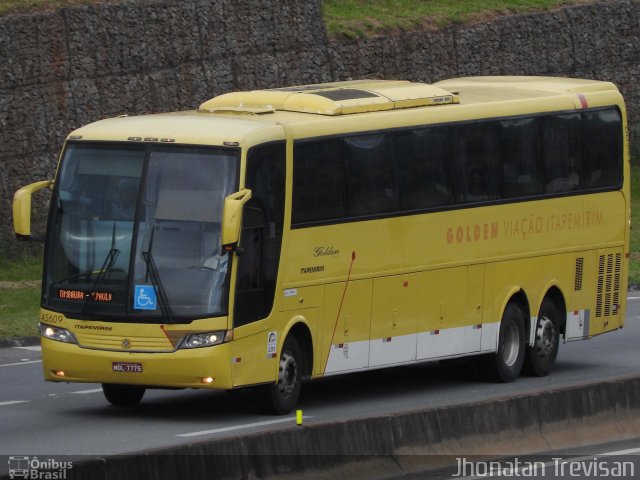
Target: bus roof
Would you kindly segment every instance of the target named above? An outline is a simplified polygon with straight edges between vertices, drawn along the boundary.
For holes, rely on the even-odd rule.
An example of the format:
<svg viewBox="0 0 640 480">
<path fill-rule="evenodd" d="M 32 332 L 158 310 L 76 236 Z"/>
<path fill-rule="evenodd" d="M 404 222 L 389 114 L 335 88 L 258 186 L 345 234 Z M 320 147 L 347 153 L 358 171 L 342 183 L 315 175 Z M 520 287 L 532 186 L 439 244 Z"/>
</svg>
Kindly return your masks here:
<svg viewBox="0 0 640 480">
<path fill-rule="evenodd" d="M 591 80 L 551 77 L 486 76 L 445 80 L 432 85 L 416 82 L 389 80 L 360 80 L 231 93 L 221 95 L 205 102 L 200 106 L 201 110 L 213 113 L 229 111 L 260 113 L 270 113 L 274 111 L 298 112 L 332 116 L 419 107 L 463 103 L 483 103 L 519 99 L 526 99 L 571 94 L 618 90 L 613 83 Z"/>
<path fill-rule="evenodd" d="M 604 81 L 555 77 L 509 76 L 483 76 L 460 78 L 441 81 L 435 84 L 441 88 L 452 90 L 461 95 L 461 103 L 487 103 L 491 102 L 556 96 L 571 94 L 585 94 L 610 91 L 618 93 L 618 89 L 613 83 Z"/>
<path fill-rule="evenodd" d="M 599 97 L 601 102 L 611 104 L 621 97 L 614 83 L 600 81 L 553 77 L 509 76 L 452 78 L 430 85 L 425 83 L 393 80 L 358 80 L 229 93 L 215 97 L 201 104 L 198 111 L 114 118 L 93 123 L 71 133 L 69 138 L 109 141 L 171 141 L 176 143 L 217 145 L 242 143 L 251 136 L 251 144 L 263 141 L 285 139 L 282 124 L 291 125 L 302 137 L 313 132 L 304 132 L 309 125 L 318 125 L 322 134 L 331 134 L 337 127 L 330 117 L 341 116 L 355 120 L 354 131 L 369 128 L 393 127 L 397 123 L 407 124 L 454 121 L 462 119 L 517 114 L 526 111 L 577 108 L 584 108 L 588 103 L 585 99 Z M 394 111 L 408 112 L 401 119 L 390 113 Z"/>
</svg>

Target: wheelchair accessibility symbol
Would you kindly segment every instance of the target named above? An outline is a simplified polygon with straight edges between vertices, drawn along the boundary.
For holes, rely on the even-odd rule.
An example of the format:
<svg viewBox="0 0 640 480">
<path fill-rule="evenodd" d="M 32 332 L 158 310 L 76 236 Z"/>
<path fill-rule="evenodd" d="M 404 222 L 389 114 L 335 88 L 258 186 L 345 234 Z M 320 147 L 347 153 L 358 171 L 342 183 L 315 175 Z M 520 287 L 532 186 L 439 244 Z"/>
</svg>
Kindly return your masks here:
<svg viewBox="0 0 640 480">
<path fill-rule="evenodd" d="M 157 310 L 157 302 L 156 293 L 154 287 L 150 285 L 135 285 L 134 304 L 133 308 L 140 310 Z"/>
</svg>

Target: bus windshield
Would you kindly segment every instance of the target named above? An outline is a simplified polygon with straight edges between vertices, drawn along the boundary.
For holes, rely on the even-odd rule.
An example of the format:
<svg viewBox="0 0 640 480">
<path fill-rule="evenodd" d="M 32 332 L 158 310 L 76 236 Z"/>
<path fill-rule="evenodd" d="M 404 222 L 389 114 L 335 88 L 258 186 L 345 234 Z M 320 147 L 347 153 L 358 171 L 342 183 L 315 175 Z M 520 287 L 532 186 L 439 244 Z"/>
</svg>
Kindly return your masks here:
<svg viewBox="0 0 640 480">
<path fill-rule="evenodd" d="M 239 149 L 132 144 L 72 143 L 65 149 L 54 191 L 48 234 L 42 302 L 44 307 L 77 318 L 160 322 L 187 321 L 197 318 L 225 315 L 227 311 L 228 257 L 221 254 L 220 234 L 224 198 L 237 188 Z"/>
</svg>

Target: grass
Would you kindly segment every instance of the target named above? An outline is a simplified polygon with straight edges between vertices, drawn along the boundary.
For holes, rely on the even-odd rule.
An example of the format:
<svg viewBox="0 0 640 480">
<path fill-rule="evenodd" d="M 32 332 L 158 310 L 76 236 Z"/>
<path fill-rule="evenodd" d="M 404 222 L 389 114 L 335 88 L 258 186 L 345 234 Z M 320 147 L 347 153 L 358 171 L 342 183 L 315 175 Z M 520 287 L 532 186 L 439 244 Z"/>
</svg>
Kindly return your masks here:
<svg viewBox="0 0 640 480">
<path fill-rule="evenodd" d="M 4 259 L 0 260 L 0 338 L 37 335 L 37 327 L 39 315 L 40 295 L 40 288 L 39 284 L 42 268 L 42 257 L 31 254 L 22 254 L 12 260 Z"/>
<path fill-rule="evenodd" d="M 329 34 L 334 37 L 345 36 L 351 38 L 356 38 L 379 33 L 388 30 L 422 27 L 434 28 L 499 15 L 549 9 L 562 5 L 580 3 L 588 0 L 410 0 L 323 0 L 322 5 L 324 18 Z M 0 16 L 12 13 L 26 13 L 38 11 L 53 11 L 67 6 L 96 3 L 113 3 L 121 0 L 2 0 L 0 7 Z"/>
<path fill-rule="evenodd" d="M 410 29 L 418 27 L 434 28 L 506 14 L 527 12 L 537 10 L 544 10 L 568 4 L 581 3 L 585 0 L 413 0 L 323 0 L 324 19 L 330 36 L 345 36 L 351 38 L 356 38 L 396 29 Z"/>
</svg>

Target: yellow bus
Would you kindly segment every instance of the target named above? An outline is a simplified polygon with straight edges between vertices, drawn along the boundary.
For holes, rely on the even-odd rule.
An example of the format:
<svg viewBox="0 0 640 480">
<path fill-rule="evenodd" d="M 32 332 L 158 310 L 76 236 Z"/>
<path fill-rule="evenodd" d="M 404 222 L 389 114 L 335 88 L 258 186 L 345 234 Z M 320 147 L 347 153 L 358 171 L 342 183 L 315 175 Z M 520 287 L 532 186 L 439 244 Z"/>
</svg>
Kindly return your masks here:
<svg viewBox="0 0 640 480">
<path fill-rule="evenodd" d="M 30 195 L 42 188 L 53 189 L 46 235 L 40 322 L 44 376 L 50 382 L 101 382 L 107 401 L 117 405 L 137 405 L 147 388 L 255 389 L 262 409 L 284 415 L 296 406 L 303 380 L 371 369 L 472 356 L 483 377 L 502 382 L 514 381 L 520 374 L 547 375 L 555 363 L 560 341 L 585 339 L 624 326 L 629 244 L 629 147 L 624 101 L 614 84 L 599 81 L 540 77 L 478 77 L 447 80 L 432 85 L 404 81 L 360 80 L 225 94 L 204 102 L 197 111 L 106 119 L 78 129 L 68 136 L 54 181 L 36 183 L 17 191 L 14 202 L 15 232 L 24 239 L 30 236 Z"/>
</svg>

